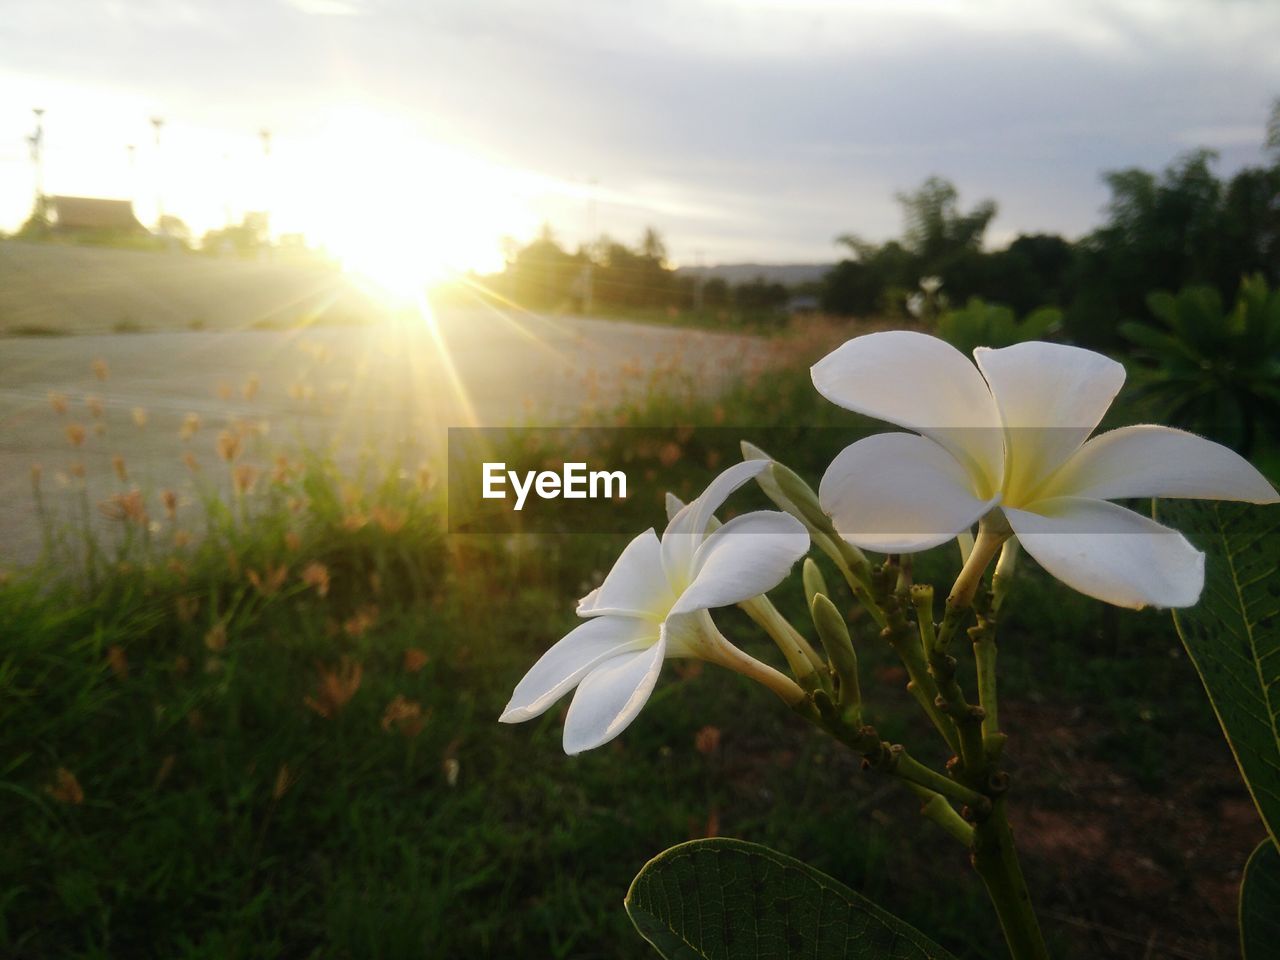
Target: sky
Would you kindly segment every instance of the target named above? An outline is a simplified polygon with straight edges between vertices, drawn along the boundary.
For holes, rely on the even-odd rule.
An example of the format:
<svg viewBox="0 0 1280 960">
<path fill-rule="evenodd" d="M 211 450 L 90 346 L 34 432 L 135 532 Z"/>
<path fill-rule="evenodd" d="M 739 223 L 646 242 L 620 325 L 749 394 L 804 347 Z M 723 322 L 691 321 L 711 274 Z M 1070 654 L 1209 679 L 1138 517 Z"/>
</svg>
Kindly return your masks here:
<svg viewBox="0 0 1280 960">
<path fill-rule="evenodd" d="M 491 269 L 501 263 L 504 235 L 527 241 L 545 221 L 571 246 L 598 232 L 633 243 L 647 224 L 660 230 L 674 262 L 831 262 L 840 233 L 881 241 L 902 232 L 895 196 L 936 173 L 956 183 L 964 207 L 990 197 L 1000 205 L 987 241 L 997 246 L 1021 232 L 1084 233 L 1098 223 L 1107 197 L 1101 172 L 1125 167 L 1164 168 L 1180 153 L 1201 145 L 1219 150 L 1221 175 L 1260 161 L 1266 116 L 1280 87 L 1280 4 L 1270 0 L 917 0 L 680 0 L 570 2 L 563 0 L 135 0 L 0 1 L 0 230 L 17 227 L 29 210 L 36 182 L 26 140 L 33 128 L 32 107 L 44 107 L 44 192 L 132 198 L 147 222 L 161 206 L 200 232 L 265 207 L 277 232 L 299 231 L 343 255 L 387 260 L 411 248 L 445 267 Z M 157 148 L 151 116 L 164 119 Z M 258 132 L 272 131 L 268 156 Z"/>
</svg>

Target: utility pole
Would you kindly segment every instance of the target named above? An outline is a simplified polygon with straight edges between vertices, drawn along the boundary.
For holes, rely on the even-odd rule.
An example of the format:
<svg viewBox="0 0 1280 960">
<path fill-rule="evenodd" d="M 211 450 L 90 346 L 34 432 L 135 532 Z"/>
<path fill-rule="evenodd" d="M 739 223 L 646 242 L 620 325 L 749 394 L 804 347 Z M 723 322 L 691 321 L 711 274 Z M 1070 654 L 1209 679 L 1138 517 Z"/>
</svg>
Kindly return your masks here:
<svg viewBox="0 0 1280 960">
<path fill-rule="evenodd" d="M 694 311 L 701 312 L 703 305 L 703 290 L 705 281 L 705 277 L 703 271 L 703 251 L 699 249 L 695 253 L 695 260 L 696 270 L 694 274 Z"/>
<path fill-rule="evenodd" d="M 233 177 L 232 158 L 230 152 L 224 152 L 223 156 L 224 198 L 224 229 L 229 231 L 233 225 Z"/>
<path fill-rule="evenodd" d="M 44 108 L 33 108 L 35 123 L 34 131 L 27 139 L 34 170 L 34 218 L 43 220 L 44 214 L 44 205 L 43 154 L 44 135 L 43 122 Z"/>
<path fill-rule="evenodd" d="M 131 143 L 126 145 L 126 150 L 128 161 L 128 194 L 131 204 L 136 205 L 137 199 L 136 166 L 136 145 Z"/>
<path fill-rule="evenodd" d="M 166 234 L 166 228 L 164 222 L 164 207 L 163 170 L 160 157 L 161 133 L 165 123 L 164 117 L 154 116 L 149 119 L 154 131 L 154 140 L 156 169 L 155 173 L 156 182 L 157 226 L 162 237 Z"/>
<path fill-rule="evenodd" d="M 270 176 L 270 163 L 272 139 L 272 131 L 265 127 L 258 130 L 263 152 L 261 186 L 262 193 L 260 199 L 264 222 L 263 226 L 265 235 L 262 240 L 267 243 L 270 236 L 271 191 Z"/>
<path fill-rule="evenodd" d="M 588 182 L 586 213 L 586 223 L 587 241 L 585 248 L 587 255 L 583 287 L 583 314 L 588 315 L 592 313 L 594 292 L 593 288 L 594 274 L 594 263 L 591 247 L 595 242 L 596 224 L 596 188 L 599 181 L 592 177 Z"/>
</svg>

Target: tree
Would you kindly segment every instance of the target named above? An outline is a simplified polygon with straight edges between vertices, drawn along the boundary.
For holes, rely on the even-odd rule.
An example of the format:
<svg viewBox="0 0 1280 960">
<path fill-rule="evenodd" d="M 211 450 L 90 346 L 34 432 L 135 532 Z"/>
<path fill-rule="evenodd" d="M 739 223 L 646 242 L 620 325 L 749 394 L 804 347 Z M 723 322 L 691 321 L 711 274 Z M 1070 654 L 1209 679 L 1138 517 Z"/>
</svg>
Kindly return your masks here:
<svg viewBox="0 0 1280 960">
<path fill-rule="evenodd" d="M 1273 283 L 1280 268 L 1280 163 L 1270 168 L 1246 168 L 1226 186 L 1212 171 L 1217 154 L 1202 148 L 1183 155 L 1160 174 L 1134 168 L 1106 173 L 1104 179 L 1111 191 L 1106 223 L 1083 240 L 1072 282 L 1076 300 L 1068 311 L 1066 326 L 1076 340 L 1100 347 L 1116 343 L 1115 326 L 1121 319 L 1144 315 L 1147 294 L 1154 289 L 1174 289 L 1193 284 L 1209 285 L 1225 298 L 1233 295 L 1243 275 L 1258 271 Z"/>
<path fill-rule="evenodd" d="M 977 297 L 1009 306 L 1018 316 L 1027 314 L 1042 305 L 1064 303 L 1068 279 L 1075 256 L 1072 245 L 1060 236 L 1048 234 L 1023 235 L 1017 237 L 1006 249 L 988 253 L 978 250 L 967 251 L 954 257 L 940 275 L 953 302 L 961 302 Z"/>
<path fill-rule="evenodd" d="M 574 255 L 564 250 L 556 239 L 549 225 L 544 224 L 536 238 L 528 244 L 513 251 L 498 285 L 508 298 L 531 309 L 548 309 L 562 306 L 572 299 L 586 261 L 582 254 Z"/>
<path fill-rule="evenodd" d="M 770 283 L 762 276 L 757 276 L 750 281 L 739 284 L 733 290 L 734 305 L 742 312 L 755 314 L 778 312 L 785 306 L 789 298 L 789 292 L 782 283 Z"/>
<path fill-rule="evenodd" d="M 677 284 L 674 272 L 666 263 L 665 246 L 656 230 L 648 228 L 635 249 L 604 235 L 571 254 L 560 245 L 549 225 L 544 225 L 535 239 L 523 246 L 513 241 L 505 242 L 507 263 L 503 272 L 487 281 L 489 288 L 528 309 L 553 310 L 569 307 L 581 308 L 590 282 L 591 302 L 607 309 L 646 308 L 675 306 L 692 301 L 692 286 Z"/>
<path fill-rule="evenodd" d="M 642 237 L 640 252 L 641 257 L 649 260 L 659 265 L 664 265 L 667 257 L 665 246 L 660 236 L 653 227 L 646 227 Z"/>
<path fill-rule="evenodd" d="M 852 236 L 845 236 L 839 241 L 849 246 L 853 256 L 841 261 L 824 277 L 820 298 L 823 309 L 831 313 L 847 315 L 862 315 L 900 312 L 901 301 L 909 290 L 914 289 L 920 275 L 918 258 L 897 241 L 891 241 L 879 247 L 865 243 Z"/>
<path fill-rule="evenodd" d="M 1265 149 L 1276 163 L 1280 165 L 1280 97 L 1277 97 L 1273 102 L 1266 129 Z"/>
<path fill-rule="evenodd" d="M 720 309 L 728 306 L 730 293 L 727 283 L 722 277 L 707 277 L 703 282 L 701 295 L 703 306 L 708 309 Z"/>
<path fill-rule="evenodd" d="M 1213 273 L 1214 284 L 1220 291 L 1231 288 L 1243 274 L 1261 274 L 1272 287 L 1280 287 L 1280 155 L 1276 165 L 1270 168 L 1252 167 L 1243 169 L 1230 181 L 1223 198 L 1217 248 L 1219 261 Z"/>
<path fill-rule="evenodd" d="M 936 176 L 928 178 L 916 191 L 897 193 L 896 198 L 903 208 L 905 223 L 904 246 L 920 259 L 923 274 L 942 273 L 950 259 L 964 251 L 980 250 L 986 230 L 997 212 L 997 204 L 991 200 L 984 200 L 967 213 L 960 212 L 958 189 L 947 180 Z"/>
<path fill-rule="evenodd" d="M 895 195 L 903 208 L 905 232 L 902 239 L 877 246 L 853 234 L 845 234 L 836 241 L 849 248 L 852 257 L 840 262 L 824 279 L 820 300 L 825 311 L 842 314 L 902 314 L 905 300 L 925 275 L 941 275 L 949 281 L 959 278 L 966 288 L 965 296 L 986 293 L 976 271 L 982 266 L 982 240 L 997 208 L 994 201 L 986 200 L 967 213 L 960 211 L 958 189 L 946 179 L 931 177 L 915 190 Z"/>
<path fill-rule="evenodd" d="M 645 230 L 638 247 L 634 249 L 604 236 L 595 245 L 595 258 L 599 265 L 595 274 L 595 289 L 597 298 L 601 303 L 616 307 L 649 308 L 673 305 L 679 295 L 674 280 L 674 273 L 666 264 L 665 247 L 658 232 L 651 227 Z"/>
</svg>

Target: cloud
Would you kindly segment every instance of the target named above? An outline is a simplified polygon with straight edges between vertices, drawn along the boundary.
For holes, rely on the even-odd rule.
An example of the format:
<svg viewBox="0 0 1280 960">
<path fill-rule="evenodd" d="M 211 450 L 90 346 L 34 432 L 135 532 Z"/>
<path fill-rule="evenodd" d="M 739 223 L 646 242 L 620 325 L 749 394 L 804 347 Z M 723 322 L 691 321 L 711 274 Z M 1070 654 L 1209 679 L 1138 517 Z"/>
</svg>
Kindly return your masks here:
<svg viewBox="0 0 1280 960">
<path fill-rule="evenodd" d="M 305 14 L 313 16 L 335 16 L 340 17 L 361 15 L 366 12 L 363 8 L 356 3 L 348 0 L 281 0 L 285 5 Z"/>
<path fill-rule="evenodd" d="M 749 247 L 759 260 L 829 256 L 832 236 L 849 230 L 881 240 L 901 228 L 893 193 L 936 173 L 955 180 L 967 204 L 991 196 L 1002 205 L 996 231 L 1047 230 L 1079 234 L 1095 223 L 1106 196 L 1100 172 L 1134 165 L 1161 169 L 1179 152 L 1202 143 L 1222 150 L 1222 172 L 1262 159 L 1257 150 L 1270 99 L 1280 92 L 1280 4 L 1258 0 L 1084 0 L 1069 5 L 1049 0 L 945 0 L 839 2 L 815 0 L 655 0 L 643 5 L 562 0 L 379 0 L 322 0 L 128 5 L 128 17 L 90 0 L 65 0 L 57 9 L 28 4 L 0 29 L 9 78 L 51 76 L 153 104 L 173 121 L 241 133 L 271 125 L 281 144 L 308 137 L 337 101 L 400 117 L 424 137 L 442 139 L 560 186 L 599 181 L 598 226 L 625 235 L 651 221 L 665 232 L 676 257 L 737 255 Z M 540 211 L 559 220 L 572 240 L 586 229 L 581 199 L 565 188 L 549 188 Z"/>
</svg>

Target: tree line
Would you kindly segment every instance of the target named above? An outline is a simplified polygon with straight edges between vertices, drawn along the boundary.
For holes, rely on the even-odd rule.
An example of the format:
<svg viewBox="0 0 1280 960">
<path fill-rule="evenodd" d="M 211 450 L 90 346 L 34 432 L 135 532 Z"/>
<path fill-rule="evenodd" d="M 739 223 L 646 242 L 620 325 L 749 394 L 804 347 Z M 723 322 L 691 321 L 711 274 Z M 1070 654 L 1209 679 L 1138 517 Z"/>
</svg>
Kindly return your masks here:
<svg viewBox="0 0 1280 960">
<path fill-rule="evenodd" d="M 1073 243 L 1055 234 L 1023 234 L 1001 250 L 983 250 L 983 238 L 998 208 L 990 199 L 963 210 L 954 184 L 935 176 L 915 190 L 897 195 L 905 216 L 903 237 L 878 245 L 848 234 L 838 240 L 850 253 L 824 279 L 821 302 L 826 312 L 842 315 L 903 315 L 923 276 L 940 278 L 949 301 L 960 304 L 975 297 L 1003 304 L 1021 316 L 1041 306 L 1061 307 L 1063 335 L 1074 342 L 1101 347 L 1117 346 L 1121 321 L 1144 317 L 1149 293 L 1195 285 L 1216 289 L 1224 301 L 1234 297 L 1244 276 L 1261 276 L 1272 288 L 1280 284 L 1280 102 L 1276 102 L 1268 125 L 1263 164 L 1246 167 L 1226 181 L 1214 174 L 1215 152 L 1204 148 L 1186 153 L 1159 173 L 1133 167 L 1103 174 L 1110 196 L 1103 225 Z"/>
<path fill-rule="evenodd" d="M 660 310 L 687 311 L 693 310 L 732 311 L 746 315 L 780 310 L 790 298 L 788 287 L 760 279 L 732 285 L 717 277 L 704 278 L 677 272 L 669 263 L 665 244 L 655 228 L 647 228 L 635 247 L 605 235 L 572 251 L 561 243 L 547 224 L 531 242 L 521 245 L 509 240 L 504 270 L 481 279 L 481 289 L 529 309 L 614 312 Z"/>
<path fill-rule="evenodd" d="M 905 216 L 902 236 L 883 243 L 870 243 L 851 232 L 836 241 L 847 251 L 814 291 L 797 291 L 761 280 L 733 286 L 718 278 L 700 278 L 671 269 L 661 237 L 649 228 L 634 248 L 607 236 L 569 251 L 547 226 L 528 245 L 511 244 L 505 270 L 483 280 L 487 289 L 527 308 L 612 311 L 704 309 L 729 314 L 781 312 L 792 294 L 814 292 L 825 313 L 844 316 L 904 317 L 923 277 L 940 277 L 947 302 L 959 306 L 976 297 L 1008 308 L 1019 318 L 1047 305 L 1062 310 L 1061 334 L 1070 341 L 1102 348 L 1120 346 L 1120 323 L 1147 317 L 1146 298 L 1151 292 L 1200 285 L 1216 289 L 1225 301 L 1234 298 L 1243 276 L 1259 275 L 1272 287 L 1280 286 L 1280 104 L 1278 100 L 1268 123 L 1263 163 L 1245 168 L 1226 180 L 1215 174 L 1216 152 L 1206 149 L 1191 150 L 1158 173 L 1134 167 L 1103 174 L 1110 195 L 1100 227 L 1074 241 L 1052 233 L 1021 234 L 1001 250 L 983 247 L 987 231 L 999 208 L 993 199 L 963 208 L 956 185 L 938 176 L 896 196 Z"/>
</svg>

